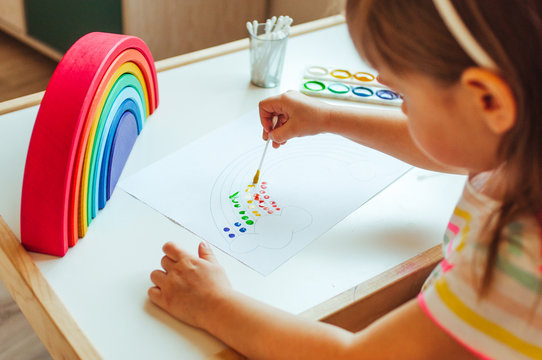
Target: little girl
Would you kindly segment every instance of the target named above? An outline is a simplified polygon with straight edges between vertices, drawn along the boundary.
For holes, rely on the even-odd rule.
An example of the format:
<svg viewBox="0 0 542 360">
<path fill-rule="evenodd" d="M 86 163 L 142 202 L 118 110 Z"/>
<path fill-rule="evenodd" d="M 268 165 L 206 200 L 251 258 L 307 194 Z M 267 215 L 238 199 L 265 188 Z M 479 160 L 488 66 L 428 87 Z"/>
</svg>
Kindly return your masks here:
<svg viewBox="0 0 542 360">
<path fill-rule="evenodd" d="M 444 259 L 434 270 L 417 297 L 355 334 L 327 324 L 307 320 L 269 307 L 233 290 L 208 245 L 200 244 L 198 258 L 186 253 L 169 242 L 164 246 L 163 271 L 156 270 L 150 275 L 155 286 L 149 290 L 150 300 L 179 319 L 207 331 L 250 358 L 287 359 L 459 359 L 467 358 L 542 359 L 542 3 L 536 0 L 348 0 L 346 15 L 350 33 L 361 56 L 379 71 L 381 81 L 403 95 L 402 114 L 331 106 L 292 92 L 261 101 L 260 111 L 264 139 L 271 138 L 275 147 L 283 146 L 289 138 L 328 132 L 339 134 L 418 166 L 435 170 L 466 173 L 470 176 L 444 236 L 443 251 Z M 279 115 L 279 124 L 271 131 L 271 118 Z"/>
</svg>

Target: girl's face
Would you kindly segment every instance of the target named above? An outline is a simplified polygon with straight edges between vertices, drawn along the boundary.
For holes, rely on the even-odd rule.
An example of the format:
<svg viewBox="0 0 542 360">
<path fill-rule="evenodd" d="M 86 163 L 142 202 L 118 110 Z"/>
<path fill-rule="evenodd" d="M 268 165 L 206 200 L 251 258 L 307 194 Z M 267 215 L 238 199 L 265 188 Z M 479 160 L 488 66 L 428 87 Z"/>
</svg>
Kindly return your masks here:
<svg viewBox="0 0 542 360">
<path fill-rule="evenodd" d="M 449 86 L 442 85 L 427 76 L 419 74 L 411 74 L 399 76 L 389 69 L 384 67 L 379 67 L 379 80 L 402 95 L 403 99 L 402 111 L 408 118 L 408 123 L 410 134 L 420 149 L 436 162 L 449 166 L 466 169 L 470 172 L 484 171 L 494 167 L 499 139 L 485 124 L 477 106 L 473 101 L 472 92 L 460 83 Z"/>
</svg>

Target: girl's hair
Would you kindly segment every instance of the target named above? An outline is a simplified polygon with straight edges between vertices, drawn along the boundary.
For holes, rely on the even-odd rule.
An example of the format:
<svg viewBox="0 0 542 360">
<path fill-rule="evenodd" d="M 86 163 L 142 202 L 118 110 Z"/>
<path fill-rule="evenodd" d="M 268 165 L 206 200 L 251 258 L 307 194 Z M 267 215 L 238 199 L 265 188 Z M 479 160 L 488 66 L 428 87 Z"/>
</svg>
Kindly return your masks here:
<svg viewBox="0 0 542 360">
<path fill-rule="evenodd" d="M 542 2 L 538 0 L 454 0 L 453 4 L 461 18 L 474 37 L 500 68 L 499 76 L 508 83 L 515 98 L 517 107 L 517 116 L 515 126 L 503 136 L 498 151 L 498 156 L 508 177 L 502 204 L 491 218 L 492 230 L 489 234 L 489 248 L 481 284 L 482 293 L 488 288 L 497 256 L 497 252 L 504 228 L 520 216 L 531 214 L 536 216 L 541 223 L 542 196 Z M 371 64 L 384 64 L 398 74 L 413 72 L 429 76 L 446 86 L 456 84 L 464 70 L 470 67 L 477 66 L 463 50 L 449 31 L 437 11 L 432 0 L 348 0 L 346 13 L 350 32 L 360 54 Z"/>
</svg>

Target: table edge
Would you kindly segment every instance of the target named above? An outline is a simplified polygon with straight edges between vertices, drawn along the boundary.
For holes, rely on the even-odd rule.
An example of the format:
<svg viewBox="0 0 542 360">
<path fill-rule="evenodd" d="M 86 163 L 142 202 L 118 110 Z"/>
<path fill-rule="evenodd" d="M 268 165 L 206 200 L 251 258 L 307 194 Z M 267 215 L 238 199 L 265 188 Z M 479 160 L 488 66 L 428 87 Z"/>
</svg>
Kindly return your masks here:
<svg viewBox="0 0 542 360">
<path fill-rule="evenodd" d="M 75 321 L 27 252 L 0 215 L 0 278 L 46 348 L 54 359 L 62 358 L 69 359 L 98 359 L 102 358 Z"/>
</svg>

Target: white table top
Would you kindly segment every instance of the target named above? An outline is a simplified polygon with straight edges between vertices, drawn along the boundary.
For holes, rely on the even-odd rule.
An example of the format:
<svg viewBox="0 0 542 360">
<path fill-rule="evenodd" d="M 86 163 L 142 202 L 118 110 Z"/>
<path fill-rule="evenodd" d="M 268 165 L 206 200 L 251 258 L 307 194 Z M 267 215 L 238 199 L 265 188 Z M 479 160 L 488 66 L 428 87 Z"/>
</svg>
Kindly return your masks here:
<svg viewBox="0 0 542 360">
<path fill-rule="evenodd" d="M 31 253 L 32 258 L 85 334 L 103 357 L 108 359 L 125 358 L 137 359 L 160 358 L 200 359 L 222 350 L 225 346 L 207 334 L 176 321 L 148 301 L 146 291 L 151 285 L 149 273 L 159 267 L 163 242 L 172 241 L 194 253 L 200 239 L 118 188 L 106 206 L 93 221 L 86 236 L 62 258 Z M 418 169 L 412 170 L 308 246 L 269 276 L 264 277 L 219 250 L 216 254 L 236 289 L 255 298 L 292 313 L 302 312 L 410 258 L 439 243 L 466 177 L 435 173 Z M 291 89 L 298 89 L 305 65 L 335 65 L 355 70 L 367 68 L 359 59 L 349 39 L 345 24 L 289 39 L 281 88 L 261 89 L 250 85 L 248 51 L 242 51 L 159 73 L 160 105 L 138 138 L 122 176 L 131 174 L 199 137 L 255 108 L 261 99 Z M 33 107 L 0 116 L 0 213 L 16 235 L 20 236 L 20 202 L 24 162 L 37 107 Z"/>
</svg>

